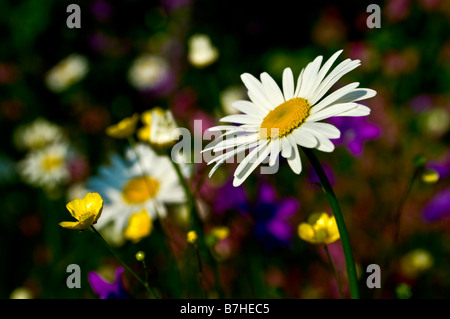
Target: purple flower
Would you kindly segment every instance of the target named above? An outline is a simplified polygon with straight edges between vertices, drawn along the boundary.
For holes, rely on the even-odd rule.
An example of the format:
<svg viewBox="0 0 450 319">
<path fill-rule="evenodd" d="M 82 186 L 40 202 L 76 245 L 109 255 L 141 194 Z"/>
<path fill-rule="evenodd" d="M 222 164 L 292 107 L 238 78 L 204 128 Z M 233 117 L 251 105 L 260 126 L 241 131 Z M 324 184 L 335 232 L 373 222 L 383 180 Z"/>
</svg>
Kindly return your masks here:
<svg viewBox="0 0 450 319">
<path fill-rule="evenodd" d="M 369 140 L 373 140 L 378 138 L 381 134 L 381 129 L 377 125 L 367 122 L 366 117 L 335 117 L 329 119 L 329 122 L 337 127 L 341 132 L 341 138 L 332 140 L 335 145 L 344 145 L 349 151 L 352 155 L 357 156 L 362 155 L 364 147 L 364 143 Z"/>
<path fill-rule="evenodd" d="M 441 179 L 446 178 L 450 176 L 450 152 L 448 152 L 443 159 L 435 161 L 431 161 L 427 163 L 426 167 L 429 169 L 433 169 L 438 172 L 440 180 Z"/>
<path fill-rule="evenodd" d="M 244 211 L 247 206 L 247 196 L 243 187 L 241 186 L 235 188 L 232 184 L 232 180 L 227 181 L 217 193 L 219 194 L 223 194 L 223 196 L 216 196 L 215 200 L 213 204 L 213 211 L 216 213 L 221 214 L 229 210 L 233 210 L 235 209 L 239 211 Z"/>
<path fill-rule="evenodd" d="M 250 216 L 254 222 L 253 227 L 253 233 L 256 239 L 262 243 L 267 249 L 272 250 L 288 246 L 294 233 L 294 229 L 289 220 L 298 210 L 300 206 L 299 202 L 294 198 L 287 198 L 279 199 L 274 188 L 268 182 L 261 182 L 259 187 L 257 200 L 250 203 L 243 187 L 234 187 L 231 180 L 225 184 L 217 193 L 222 195 L 216 198 L 214 205 L 214 212 L 218 213 L 222 213 L 227 210 L 236 210 L 242 214 Z"/>
<path fill-rule="evenodd" d="M 124 267 L 117 267 L 115 274 L 115 280 L 111 283 L 107 281 L 99 274 L 97 272 L 91 271 L 88 274 L 88 280 L 90 284 L 93 291 L 102 299 L 128 299 L 130 298 L 125 291 L 122 281 L 121 276 L 124 270 Z"/>
<path fill-rule="evenodd" d="M 442 190 L 429 201 L 425 206 L 422 211 L 422 215 L 425 221 L 429 222 L 433 222 L 441 219 L 445 217 L 450 216 L 450 188 Z"/>
<path fill-rule="evenodd" d="M 271 250 L 288 246 L 291 241 L 294 231 L 293 226 L 289 220 L 299 209 L 300 205 L 296 199 L 291 197 L 282 199 L 278 199 L 274 188 L 269 184 L 263 181 L 260 185 L 257 202 L 250 206 L 249 212 L 254 220 L 254 235 L 267 249 Z"/>
</svg>

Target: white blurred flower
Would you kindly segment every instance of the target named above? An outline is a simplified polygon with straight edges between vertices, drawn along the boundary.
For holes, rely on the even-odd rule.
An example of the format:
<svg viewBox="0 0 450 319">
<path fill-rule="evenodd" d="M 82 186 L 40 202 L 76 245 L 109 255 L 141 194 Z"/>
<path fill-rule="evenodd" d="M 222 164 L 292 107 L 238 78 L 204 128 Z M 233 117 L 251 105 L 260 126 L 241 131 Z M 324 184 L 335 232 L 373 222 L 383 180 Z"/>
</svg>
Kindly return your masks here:
<svg viewBox="0 0 450 319">
<path fill-rule="evenodd" d="M 18 169 L 19 173 L 25 181 L 31 185 L 51 189 L 61 184 L 69 181 L 70 177 L 70 172 L 67 166 L 67 162 L 69 155 L 69 147 L 67 143 L 55 143 L 47 146 L 41 149 L 30 151 L 23 160 L 18 163 Z"/>
<path fill-rule="evenodd" d="M 21 126 L 15 131 L 14 136 L 14 141 L 16 145 L 19 149 L 26 149 L 33 150 L 41 148 L 51 143 L 59 141 L 63 139 L 63 132 L 61 127 L 42 118 L 38 118 L 30 124 Z"/>
<path fill-rule="evenodd" d="M 61 61 L 55 66 L 47 72 L 45 79 L 46 84 L 51 91 L 57 92 L 61 92 L 65 90 L 75 83 L 79 81 L 84 78 L 88 71 L 89 67 L 87 58 L 81 55 L 77 54 L 71 54 L 66 58 Z"/>
<path fill-rule="evenodd" d="M 212 44 L 209 36 L 204 34 L 195 34 L 189 38 L 188 43 L 188 59 L 191 64 L 199 68 L 208 66 L 216 61 L 219 55 L 218 49 Z"/>
<path fill-rule="evenodd" d="M 240 111 L 233 107 L 232 108 L 232 103 L 233 103 L 238 100 L 242 100 L 246 97 L 244 88 L 241 86 L 230 86 L 220 93 L 220 100 L 223 112 L 228 115 L 235 114 L 239 113 Z"/>
<path fill-rule="evenodd" d="M 138 89 L 151 89 L 155 88 L 161 84 L 168 77 L 169 73 L 169 66 L 167 61 L 161 57 L 155 55 L 149 54 L 145 54 L 135 59 L 130 68 L 128 72 L 128 78 L 132 86 Z"/>
</svg>

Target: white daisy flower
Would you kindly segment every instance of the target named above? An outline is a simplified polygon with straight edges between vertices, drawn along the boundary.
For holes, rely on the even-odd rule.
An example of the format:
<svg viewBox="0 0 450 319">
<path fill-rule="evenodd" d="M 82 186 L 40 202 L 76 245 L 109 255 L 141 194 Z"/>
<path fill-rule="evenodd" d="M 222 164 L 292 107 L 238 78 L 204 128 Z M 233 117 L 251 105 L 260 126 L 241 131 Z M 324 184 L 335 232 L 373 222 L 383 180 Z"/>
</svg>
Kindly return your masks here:
<svg viewBox="0 0 450 319">
<path fill-rule="evenodd" d="M 143 54 L 134 60 L 128 72 L 128 78 L 131 85 L 138 89 L 152 89 L 158 87 L 169 75 L 169 65 L 167 61 L 161 57 L 156 55 L 148 54 Z"/>
<path fill-rule="evenodd" d="M 113 222 L 112 232 L 118 236 L 122 235 L 132 216 L 141 213 L 144 209 L 152 220 L 158 217 L 164 217 L 168 214 L 165 204 L 175 204 L 185 202 L 185 194 L 182 186 L 179 182 L 175 169 L 167 156 L 159 156 L 148 145 L 141 143 L 136 145 L 135 149 L 128 148 L 124 159 L 115 154 L 110 157 L 111 166 L 100 168 L 98 177 L 89 179 L 87 187 L 90 191 L 98 192 L 104 200 L 104 208 L 102 214 L 102 218 L 98 220 L 96 227 L 100 229 Z"/>
<path fill-rule="evenodd" d="M 265 72 L 261 74 L 260 81 L 246 72 L 240 76 L 248 91 L 249 101 L 240 100 L 233 103 L 234 107 L 243 113 L 224 117 L 220 121 L 240 124 L 239 126 L 229 125 L 218 126 L 208 129 L 212 131 L 227 131 L 202 151 L 224 152 L 211 160 L 207 164 L 216 163 L 210 172 L 210 176 L 222 163 L 236 155 L 244 153 L 248 149 L 252 149 L 235 170 L 233 185 L 238 187 L 256 167 L 269 157 L 269 165 L 273 166 L 277 161 L 279 154 L 286 158 L 292 170 L 297 174 L 301 173 L 302 167 L 298 146 L 309 148 L 315 148 L 321 151 L 330 152 L 334 150 L 334 145 L 329 139 L 340 138 L 340 132 L 335 126 L 320 121 L 336 116 L 367 116 L 370 112 L 369 108 L 356 102 L 376 96 L 376 92 L 372 89 L 358 88 L 359 82 L 351 83 L 325 96 L 329 89 L 344 75 L 360 65 L 360 60 L 346 59 L 331 70 L 332 65 L 343 50 L 336 52 L 321 68 L 322 56 L 318 57 L 302 70 L 295 86 L 293 72 L 289 67 L 284 70 L 282 79 L 283 85 L 282 91 L 271 76 Z"/>
<path fill-rule="evenodd" d="M 189 38 L 188 43 L 188 60 L 192 65 L 196 67 L 201 68 L 205 67 L 213 63 L 218 59 L 219 53 L 218 49 L 212 44 L 209 36 L 205 34 L 194 34 Z"/>
<path fill-rule="evenodd" d="M 89 70 L 89 66 L 88 61 L 86 57 L 79 54 L 71 54 L 66 58 L 61 61 L 49 71 L 46 75 L 45 80 L 47 87 L 51 90 L 55 92 L 60 92 L 65 90 L 75 83 L 79 81 L 85 77 Z"/>
<path fill-rule="evenodd" d="M 220 102 L 222 107 L 222 111 L 227 115 L 236 114 L 240 112 L 240 111 L 233 107 L 232 106 L 233 103 L 237 100 L 244 99 L 245 97 L 245 90 L 243 86 L 230 86 L 220 93 Z"/>
<path fill-rule="evenodd" d="M 61 127 L 43 118 L 36 118 L 32 123 L 25 125 L 20 126 L 14 133 L 14 141 L 16 145 L 19 149 L 38 149 L 44 147 L 49 144 L 60 141 L 64 138 L 63 132 Z"/>
<path fill-rule="evenodd" d="M 41 149 L 30 151 L 23 160 L 18 163 L 18 169 L 19 173 L 26 182 L 32 185 L 51 189 L 70 180 L 70 173 L 67 164 L 70 153 L 69 147 L 67 143 L 55 143 L 47 146 Z"/>
</svg>

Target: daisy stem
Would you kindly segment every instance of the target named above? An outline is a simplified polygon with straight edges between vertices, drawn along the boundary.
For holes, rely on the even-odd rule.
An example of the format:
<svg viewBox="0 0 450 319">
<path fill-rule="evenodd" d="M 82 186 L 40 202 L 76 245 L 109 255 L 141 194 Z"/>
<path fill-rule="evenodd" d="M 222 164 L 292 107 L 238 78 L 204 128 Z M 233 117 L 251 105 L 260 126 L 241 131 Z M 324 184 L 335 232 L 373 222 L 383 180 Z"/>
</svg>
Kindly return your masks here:
<svg viewBox="0 0 450 319">
<path fill-rule="evenodd" d="M 332 270 L 336 279 L 337 284 L 340 297 L 343 298 L 344 295 L 343 294 L 342 289 L 339 278 L 338 279 L 338 274 L 335 267 L 332 259 L 327 245 L 324 245 L 324 247 L 328 260 L 330 267 Z"/>
<path fill-rule="evenodd" d="M 154 290 L 150 287 L 148 283 L 141 279 L 122 259 L 115 251 L 107 242 L 103 237 L 95 228 L 92 224 L 91 229 L 97 234 L 105 245 L 118 261 L 136 278 L 146 289 L 150 294 L 154 296 L 155 300 L 156 299 L 158 298 Z"/>
<path fill-rule="evenodd" d="M 334 214 L 340 235 L 342 245 L 346 262 L 347 272 L 349 280 L 350 290 L 350 297 L 353 299 L 359 299 L 359 290 L 356 269 L 351 249 L 350 242 L 345 223 L 339 204 L 331 185 L 322 167 L 313 150 L 301 147 L 302 149 L 317 173 L 322 186 L 322 188 L 330 204 Z"/>
</svg>

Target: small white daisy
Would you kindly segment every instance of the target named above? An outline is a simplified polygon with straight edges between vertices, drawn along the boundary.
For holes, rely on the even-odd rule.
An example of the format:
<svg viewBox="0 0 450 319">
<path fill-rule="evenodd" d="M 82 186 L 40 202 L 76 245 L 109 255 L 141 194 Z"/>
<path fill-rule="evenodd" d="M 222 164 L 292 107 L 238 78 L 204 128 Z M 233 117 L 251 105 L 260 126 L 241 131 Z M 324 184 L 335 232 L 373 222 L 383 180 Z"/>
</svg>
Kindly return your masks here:
<svg viewBox="0 0 450 319">
<path fill-rule="evenodd" d="M 89 66 L 88 61 L 86 57 L 79 54 L 72 54 L 67 57 L 61 61 L 55 66 L 47 72 L 45 79 L 46 84 L 49 89 L 55 92 L 60 92 L 65 90 L 75 83 L 83 79 L 89 70 Z"/>
<path fill-rule="evenodd" d="M 44 147 L 49 144 L 61 141 L 64 137 L 62 128 L 59 126 L 43 118 L 36 118 L 32 123 L 25 125 L 20 126 L 14 133 L 14 141 L 16 145 L 19 149 L 38 149 Z"/>
<path fill-rule="evenodd" d="M 248 95 L 251 101 L 240 100 L 233 103 L 233 107 L 243 113 L 224 117 L 220 121 L 240 124 L 239 126 L 231 125 L 218 126 L 208 129 L 212 131 L 227 131 L 208 147 L 204 151 L 225 152 L 212 159 L 208 164 L 215 163 L 210 175 L 224 162 L 235 155 L 244 153 L 248 149 L 252 149 L 235 170 L 233 185 L 237 186 L 241 184 L 257 166 L 269 157 L 269 165 L 273 166 L 276 162 L 279 154 L 286 158 L 292 170 L 297 174 L 301 173 L 302 168 L 298 145 L 308 148 L 315 148 L 321 151 L 330 152 L 334 150 L 334 144 L 329 140 L 339 138 L 340 132 L 335 126 L 320 121 L 336 116 L 367 116 L 370 112 L 370 108 L 355 102 L 374 97 L 377 93 L 373 89 L 358 88 L 359 82 L 351 83 L 326 96 L 329 89 L 344 75 L 360 65 L 360 60 L 346 59 L 331 70 L 332 65 L 343 50 L 336 52 L 321 68 L 322 56 L 318 57 L 302 70 L 295 86 L 293 72 L 289 67 L 284 70 L 282 80 L 283 87 L 282 91 L 271 76 L 265 72 L 261 74 L 260 80 L 247 73 L 241 75 L 242 80 L 248 90 Z"/>
<path fill-rule="evenodd" d="M 67 165 L 70 152 L 69 147 L 67 143 L 55 143 L 47 146 L 41 149 L 30 151 L 23 160 L 18 163 L 18 170 L 23 179 L 28 183 L 35 186 L 42 187 L 50 189 L 67 182 L 70 180 L 70 172 Z"/>
<path fill-rule="evenodd" d="M 128 78 L 131 85 L 138 89 L 144 90 L 147 89 L 152 89 L 157 87 L 166 80 L 169 75 L 169 65 L 167 61 L 163 58 L 159 56 L 150 54 L 145 54 L 136 58 L 133 62 L 128 72 Z"/>
<path fill-rule="evenodd" d="M 89 180 L 87 186 L 90 191 L 98 192 L 104 200 L 104 207 L 101 218 L 96 225 L 100 229 L 111 223 L 114 235 L 121 236 L 128 225 L 131 217 L 145 210 L 153 221 L 156 217 L 164 217 L 168 214 L 165 204 L 174 204 L 186 202 L 184 190 L 180 183 L 174 167 L 167 156 L 159 156 L 148 145 L 139 143 L 134 150 L 128 147 L 124 159 L 115 154 L 110 157 L 111 165 L 108 167 L 104 166 L 99 169 L 99 176 Z"/>
<path fill-rule="evenodd" d="M 212 44 L 209 36 L 205 34 L 194 34 L 189 38 L 188 43 L 188 59 L 191 64 L 196 67 L 201 68 L 205 67 L 212 64 L 217 60 L 219 56 L 219 52 L 217 48 Z"/>
</svg>

